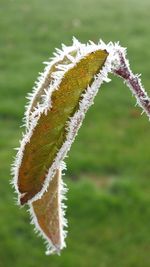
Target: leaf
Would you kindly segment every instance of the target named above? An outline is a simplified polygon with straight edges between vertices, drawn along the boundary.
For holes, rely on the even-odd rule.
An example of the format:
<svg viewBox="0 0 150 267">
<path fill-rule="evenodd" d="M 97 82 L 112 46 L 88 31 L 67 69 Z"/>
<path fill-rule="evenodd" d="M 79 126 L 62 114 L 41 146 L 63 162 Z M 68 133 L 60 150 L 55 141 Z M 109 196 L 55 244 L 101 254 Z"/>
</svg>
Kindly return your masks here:
<svg viewBox="0 0 150 267">
<path fill-rule="evenodd" d="M 21 194 L 20 199 L 21 204 L 24 204 L 30 200 L 41 191 L 49 170 L 56 157 L 58 152 L 61 148 L 66 139 L 67 133 L 68 121 L 76 112 L 79 108 L 79 104 L 83 97 L 83 93 L 85 93 L 88 86 L 92 84 L 95 76 L 99 73 L 103 66 L 108 55 L 108 53 L 104 50 L 97 50 L 97 51 L 89 53 L 65 73 L 58 87 L 52 92 L 51 99 L 52 107 L 50 107 L 45 111 L 41 113 L 38 122 L 34 128 L 29 141 L 24 145 L 21 164 L 18 171 L 18 189 Z"/>
<path fill-rule="evenodd" d="M 63 226 L 66 225 L 66 221 L 63 216 L 64 210 L 62 207 L 62 191 L 65 191 L 63 185 L 61 178 L 61 169 L 57 170 L 55 175 L 51 181 L 49 185 L 48 189 L 43 195 L 41 199 L 35 201 L 30 204 L 30 211 L 33 219 L 33 223 L 37 226 L 35 228 L 39 230 L 41 235 L 46 239 L 48 245 L 48 249 L 47 254 L 55 253 L 59 253 L 61 249 L 65 246 L 64 239 L 65 235 L 66 235 L 63 229 Z"/>
</svg>

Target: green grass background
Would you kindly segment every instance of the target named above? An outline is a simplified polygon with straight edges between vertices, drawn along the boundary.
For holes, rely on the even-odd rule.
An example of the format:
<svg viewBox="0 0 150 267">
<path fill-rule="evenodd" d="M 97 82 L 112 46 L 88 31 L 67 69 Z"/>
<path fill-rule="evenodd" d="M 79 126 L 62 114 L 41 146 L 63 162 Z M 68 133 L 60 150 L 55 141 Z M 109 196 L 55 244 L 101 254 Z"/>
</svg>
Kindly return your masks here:
<svg viewBox="0 0 150 267">
<path fill-rule="evenodd" d="M 65 180 L 69 186 L 67 216 L 69 223 L 67 242 L 67 247 L 60 256 L 44 256 L 44 242 L 34 234 L 33 228 L 29 223 L 29 218 L 25 208 L 19 209 L 14 203 L 15 194 L 9 184 L 10 178 L 10 165 L 15 154 L 13 148 L 18 146 L 22 131 L 20 127 L 26 101 L 25 96 L 31 89 L 39 71 L 43 69 L 42 61 L 46 61 L 53 53 L 55 46 L 59 48 L 62 42 L 70 46 L 73 34 L 84 43 L 90 39 L 96 42 L 101 38 L 106 42 L 119 40 L 122 46 L 128 47 L 128 55 L 133 71 L 142 74 L 142 80 L 150 95 L 150 17 L 149 13 L 150 7 L 150 0 L 59 0 L 0 0 L 0 267 L 121 267 L 150 267 L 150 166 L 149 162 L 150 156 L 150 125 L 146 115 L 141 116 L 141 110 L 135 106 L 135 100 L 122 81 L 113 76 L 110 84 L 103 85 L 95 100 L 95 105 L 89 110 L 83 125 L 66 161 L 68 166 Z"/>
</svg>

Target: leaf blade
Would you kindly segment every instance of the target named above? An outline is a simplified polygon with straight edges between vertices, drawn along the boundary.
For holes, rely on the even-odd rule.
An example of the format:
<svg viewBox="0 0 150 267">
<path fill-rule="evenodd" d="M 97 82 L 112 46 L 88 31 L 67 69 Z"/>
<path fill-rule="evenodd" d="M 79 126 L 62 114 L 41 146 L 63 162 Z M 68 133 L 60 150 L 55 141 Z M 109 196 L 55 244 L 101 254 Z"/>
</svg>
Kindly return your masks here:
<svg viewBox="0 0 150 267">
<path fill-rule="evenodd" d="M 59 88 L 53 92 L 51 99 L 52 99 L 52 108 L 47 111 L 48 114 L 42 113 L 34 130 L 29 142 L 25 146 L 24 152 L 21 165 L 19 169 L 18 185 L 19 191 L 21 194 L 20 200 L 21 204 L 24 204 L 34 197 L 37 193 L 41 191 L 44 182 L 49 168 L 52 164 L 58 152 L 65 140 L 67 132 L 66 128 L 68 120 L 78 109 L 79 105 L 79 101 L 82 99 L 82 95 L 86 90 L 89 84 L 93 83 L 93 78 L 101 69 L 104 64 L 108 54 L 105 50 L 99 50 L 90 53 L 82 59 L 71 69 L 65 73 L 64 77 L 61 82 Z M 52 147 L 50 150 L 45 148 L 42 154 L 39 150 L 49 143 Z M 39 162 L 43 162 L 43 168 L 39 167 L 36 168 Z M 35 166 L 34 170 L 31 169 Z"/>
<path fill-rule="evenodd" d="M 50 183 L 47 191 L 43 194 L 42 198 L 32 202 L 30 205 L 29 203 L 31 215 L 33 219 L 33 223 L 35 224 L 36 228 L 47 242 L 48 246 L 48 250 L 47 253 L 49 254 L 54 253 L 58 253 L 59 255 L 60 250 L 65 246 L 64 237 L 65 239 L 64 223 L 66 226 L 66 220 L 63 215 L 64 211 L 62 207 L 62 186 L 61 169 L 59 169 L 54 176 Z M 65 190 L 63 189 L 63 191 L 67 191 Z"/>
</svg>

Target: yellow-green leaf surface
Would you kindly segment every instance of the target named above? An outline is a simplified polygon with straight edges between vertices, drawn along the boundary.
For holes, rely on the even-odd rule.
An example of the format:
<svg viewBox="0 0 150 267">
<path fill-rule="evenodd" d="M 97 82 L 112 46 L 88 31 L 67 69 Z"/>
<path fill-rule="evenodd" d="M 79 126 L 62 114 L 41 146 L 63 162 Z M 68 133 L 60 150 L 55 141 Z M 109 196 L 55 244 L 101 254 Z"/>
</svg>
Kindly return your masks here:
<svg viewBox="0 0 150 267">
<path fill-rule="evenodd" d="M 108 54 L 105 50 L 99 50 L 90 53 L 82 59 L 71 69 L 66 72 L 57 90 L 53 91 L 51 98 L 52 106 L 47 113 L 48 114 L 42 113 L 34 130 L 30 140 L 25 146 L 24 152 L 20 168 L 19 167 L 18 186 L 19 191 L 22 195 L 20 201 L 22 205 L 34 197 L 37 193 L 41 191 L 44 182 L 49 169 L 53 162 L 59 150 L 63 144 L 66 139 L 67 132 L 66 127 L 68 119 L 78 110 L 79 102 L 88 85 L 92 84 L 94 76 L 99 73 L 101 69 L 104 64 Z"/>
</svg>

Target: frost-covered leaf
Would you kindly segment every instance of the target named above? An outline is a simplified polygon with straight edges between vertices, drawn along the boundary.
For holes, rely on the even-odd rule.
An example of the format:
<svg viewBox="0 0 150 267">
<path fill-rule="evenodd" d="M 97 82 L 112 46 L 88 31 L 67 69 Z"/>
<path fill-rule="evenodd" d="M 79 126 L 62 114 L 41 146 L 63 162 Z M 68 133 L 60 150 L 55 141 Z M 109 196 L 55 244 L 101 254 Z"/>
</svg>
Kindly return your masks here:
<svg viewBox="0 0 150 267">
<path fill-rule="evenodd" d="M 23 148 L 23 152 L 21 164 L 19 167 L 18 176 L 18 189 L 21 194 L 20 200 L 21 204 L 24 204 L 34 197 L 37 193 L 41 191 L 49 169 L 56 158 L 58 152 L 63 145 L 67 137 L 67 130 L 69 118 L 72 117 L 79 108 L 79 103 L 83 97 L 83 93 L 85 93 L 89 85 L 93 83 L 95 75 L 99 73 L 104 64 L 108 54 L 105 50 L 98 50 L 88 54 L 77 63 L 72 68 L 65 72 L 59 86 L 52 92 L 51 99 L 52 106 L 48 107 L 46 111 L 40 113 L 38 121 L 31 134 L 30 138 Z"/>
<path fill-rule="evenodd" d="M 32 221 L 35 227 L 48 243 L 47 254 L 58 253 L 65 245 L 64 239 L 66 235 L 64 228 L 66 221 L 64 217 L 64 207 L 62 203 L 64 196 L 65 189 L 61 177 L 61 171 L 64 167 L 63 160 L 70 148 L 81 125 L 84 118 L 85 114 L 92 103 L 97 92 L 103 81 L 109 82 L 107 75 L 111 72 L 122 78 L 135 96 L 138 104 L 142 107 L 143 111 L 150 117 L 150 99 L 142 86 L 141 81 L 138 75 L 134 75 L 130 69 L 129 64 L 125 57 L 125 49 L 116 44 L 110 43 L 106 46 L 101 40 L 98 45 L 90 42 L 86 45 L 79 43 L 74 37 L 73 44 L 70 48 L 62 45 L 62 51 L 57 49 L 54 59 L 49 62 L 43 74 L 39 77 L 33 92 L 29 97 L 30 101 L 25 114 L 25 119 L 26 131 L 21 142 L 12 170 L 14 177 L 13 184 L 18 194 L 19 201 L 22 205 L 28 203 L 30 207 L 30 213 L 32 217 Z"/>
<path fill-rule="evenodd" d="M 61 249 L 65 246 L 64 239 L 66 234 L 63 228 L 66 224 L 66 220 L 64 217 L 64 205 L 62 201 L 64 197 L 65 190 L 66 190 L 63 184 L 61 176 L 61 169 L 57 170 L 55 175 L 51 181 L 46 192 L 43 195 L 41 199 L 35 201 L 30 204 L 30 211 L 32 218 L 32 222 L 35 226 L 36 228 L 42 236 L 47 242 L 47 254 L 55 253 L 59 253 Z"/>
</svg>

